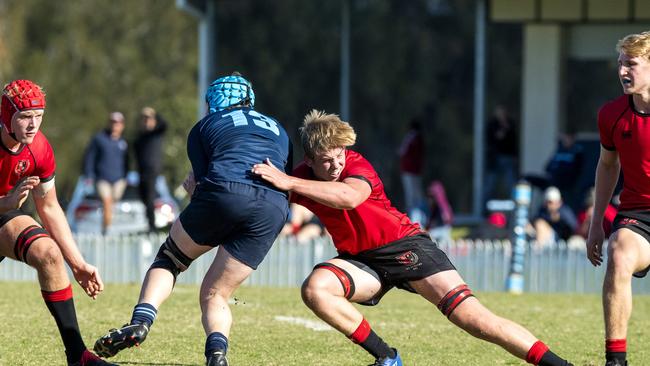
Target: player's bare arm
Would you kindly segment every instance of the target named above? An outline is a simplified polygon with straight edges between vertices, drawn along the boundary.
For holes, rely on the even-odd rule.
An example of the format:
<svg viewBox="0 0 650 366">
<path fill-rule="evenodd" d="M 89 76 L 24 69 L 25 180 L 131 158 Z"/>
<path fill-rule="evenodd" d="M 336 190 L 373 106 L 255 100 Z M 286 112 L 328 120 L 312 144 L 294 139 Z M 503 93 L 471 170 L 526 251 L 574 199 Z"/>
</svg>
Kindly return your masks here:
<svg viewBox="0 0 650 366">
<path fill-rule="evenodd" d="M 252 172 L 282 190 L 294 192 L 314 200 L 330 207 L 340 209 L 353 209 L 366 200 L 369 196 L 371 192 L 371 188 L 368 183 L 360 179 L 354 178 L 347 178 L 340 182 L 321 181 L 309 180 L 293 177 L 288 175 L 274 166 L 268 160 L 261 164 L 257 164 L 253 166 Z"/>
<path fill-rule="evenodd" d="M 617 151 L 610 151 L 601 147 L 600 158 L 597 166 L 595 184 L 595 199 L 594 210 L 589 230 L 588 238 L 586 242 L 587 250 L 587 256 L 591 263 L 595 266 L 601 265 L 603 260 L 602 253 L 602 245 L 605 238 L 603 227 L 603 216 L 606 208 L 611 198 L 619 177 L 620 167 L 620 163 Z"/>
<path fill-rule="evenodd" d="M 52 186 L 48 191 L 33 195 L 33 199 L 38 213 L 45 227 L 58 245 L 65 260 L 70 267 L 76 280 L 84 290 L 87 295 L 95 299 L 99 293 L 103 291 L 104 285 L 97 268 L 87 263 L 84 259 L 75 243 L 64 213 L 58 202 L 55 186 Z"/>
<path fill-rule="evenodd" d="M 20 180 L 16 185 L 7 195 L 0 197 L 0 214 L 2 214 L 12 210 L 20 208 L 25 201 L 29 195 L 30 191 L 34 189 L 39 183 L 39 178 L 35 176 L 29 176 L 31 177 L 26 177 Z"/>
</svg>

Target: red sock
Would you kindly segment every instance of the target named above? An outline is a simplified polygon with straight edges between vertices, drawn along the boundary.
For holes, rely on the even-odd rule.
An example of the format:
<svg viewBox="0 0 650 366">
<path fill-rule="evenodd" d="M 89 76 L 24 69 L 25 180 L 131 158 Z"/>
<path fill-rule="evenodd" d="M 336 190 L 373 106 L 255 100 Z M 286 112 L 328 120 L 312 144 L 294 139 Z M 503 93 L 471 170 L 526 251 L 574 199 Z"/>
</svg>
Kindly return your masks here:
<svg viewBox="0 0 650 366">
<path fill-rule="evenodd" d="M 58 302 L 65 301 L 73 297 L 72 288 L 70 283 L 66 288 L 56 291 L 49 291 L 41 290 L 42 298 L 47 302 Z"/>
<path fill-rule="evenodd" d="M 365 318 L 364 318 L 356 330 L 351 334 L 349 338 L 355 343 L 360 344 L 364 342 L 368 337 L 371 331 L 371 328 L 369 324 L 366 320 Z"/>
<path fill-rule="evenodd" d="M 526 362 L 530 363 L 534 365 L 538 365 L 541 360 L 543 356 L 549 349 L 543 342 L 539 340 L 533 344 L 528 352 L 526 356 Z"/>
<path fill-rule="evenodd" d="M 376 358 L 395 357 L 395 351 L 384 342 L 371 328 L 368 322 L 364 318 L 357 328 L 349 337 L 353 342 L 359 345 Z"/>
<path fill-rule="evenodd" d="M 606 351 L 609 352 L 626 352 L 626 339 L 607 339 L 606 342 Z"/>
</svg>

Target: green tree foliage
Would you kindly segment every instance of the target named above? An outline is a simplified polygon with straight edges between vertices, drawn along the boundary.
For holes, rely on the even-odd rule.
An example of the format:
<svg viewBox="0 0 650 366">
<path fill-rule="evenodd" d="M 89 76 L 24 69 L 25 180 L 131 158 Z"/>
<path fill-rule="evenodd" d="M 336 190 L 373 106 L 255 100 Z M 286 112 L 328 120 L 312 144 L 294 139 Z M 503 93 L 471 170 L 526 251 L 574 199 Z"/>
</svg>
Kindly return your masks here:
<svg viewBox="0 0 650 366">
<path fill-rule="evenodd" d="M 75 1 L 5 0 L 0 2 L 0 40 L 0 54 L 3 59 L 0 78 L 4 82 L 18 78 L 29 78 L 41 84 L 47 91 L 48 105 L 42 129 L 52 144 L 57 155 L 57 177 L 60 187 L 67 193 L 79 174 L 83 152 L 91 136 L 106 125 L 109 111 L 121 110 L 127 116 L 127 138 L 132 139 L 135 133 L 140 109 L 147 104 L 154 107 L 173 124 L 166 140 L 165 155 L 166 170 L 177 183 L 189 167 L 185 154 L 185 135 L 196 118 L 197 27 L 194 19 L 176 9 L 172 1 Z"/>
</svg>

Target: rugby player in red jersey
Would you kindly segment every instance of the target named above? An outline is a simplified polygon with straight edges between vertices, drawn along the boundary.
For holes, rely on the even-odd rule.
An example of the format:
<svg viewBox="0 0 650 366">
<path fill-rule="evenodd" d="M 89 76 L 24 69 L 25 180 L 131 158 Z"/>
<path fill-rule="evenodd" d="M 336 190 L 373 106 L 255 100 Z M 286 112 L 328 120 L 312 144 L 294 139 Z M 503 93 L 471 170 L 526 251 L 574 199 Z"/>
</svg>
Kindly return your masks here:
<svg viewBox="0 0 650 366">
<path fill-rule="evenodd" d="M 52 148 L 44 135 L 39 131 L 45 108 L 45 95 L 40 86 L 28 80 L 15 80 L 5 86 L 2 92 L 0 108 L 1 132 L 0 165 L 0 261 L 6 257 L 23 262 L 36 269 L 43 298 L 58 327 L 64 345 L 68 365 L 81 366 L 113 365 L 102 360 L 87 350 L 79 331 L 73 299 L 71 284 L 65 266 L 66 261 L 70 267 L 75 278 L 87 294 L 94 299 L 102 291 L 104 286 L 97 269 L 85 261 L 74 242 L 70 229 L 58 201 L 54 182 L 55 170 L 55 160 Z M 31 217 L 19 209 L 30 193 L 44 228 Z"/>
<path fill-rule="evenodd" d="M 587 242 L 587 257 L 595 267 L 603 263 L 602 246 L 605 236 L 603 228 L 603 217 L 617 183 L 621 169 L 625 178 L 621 195 L 619 211 L 614 221 L 607 251 L 607 266 L 602 295 L 605 325 L 606 366 L 626 365 L 626 343 L 628 323 L 632 309 L 632 277 L 644 277 L 650 268 L 650 31 L 637 34 L 631 34 L 618 41 L 616 48 L 618 52 L 618 73 L 624 95 L 602 106 L 598 114 L 598 122 L 601 146 L 595 181 L 595 203 Z"/>
<path fill-rule="evenodd" d="M 300 134 L 305 156 L 304 162 L 295 169 L 292 176 L 287 175 L 268 162 L 254 165 L 251 171 L 281 189 L 291 192 L 291 201 L 303 205 L 316 214 L 331 235 L 339 255 L 316 266 L 302 286 L 303 301 L 320 318 L 361 346 L 375 358 L 375 366 L 402 366 L 401 356 L 375 333 L 363 316 L 352 304 L 376 305 L 385 293 L 394 287 L 417 293 L 438 307 L 449 320 L 472 335 L 499 345 L 514 355 L 536 365 L 553 366 L 570 364 L 550 351 L 547 346 L 518 324 L 497 316 L 481 305 L 446 256 L 420 227 L 392 206 L 384 192 L 383 184 L 371 164 L 357 152 L 347 149 L 355 143 L 356 135 L 352 127 L 335 115 L 312 110 L 305 118 Z"/>
</svg>

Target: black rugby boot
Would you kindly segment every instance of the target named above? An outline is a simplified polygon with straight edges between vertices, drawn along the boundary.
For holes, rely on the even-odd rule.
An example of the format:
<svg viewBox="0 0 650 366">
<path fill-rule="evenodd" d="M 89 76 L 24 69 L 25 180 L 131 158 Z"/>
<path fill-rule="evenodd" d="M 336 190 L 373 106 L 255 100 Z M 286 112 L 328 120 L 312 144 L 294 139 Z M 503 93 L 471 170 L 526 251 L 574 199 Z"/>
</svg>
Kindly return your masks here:
<svg viewBox="0 0 650 366">
<path fill-rule="evenodd" d="M 94 350 L 100 357 L 110 357 L 114 356 L 119 352 L 124 349 L 140 345 L 147 337 L 149 330 L 145 324 L 128 324 L 119 329 L 111 329 L 108 333 L 97 340 L 94 346 Z"/>
<path fill-rule="evenodd" d="M 206 366 L 228 366 L 228 362 L 225 353 L 225 351 L 221 350 L 215 350 L 208 358 L 206 364 Z"/>
</svg>

